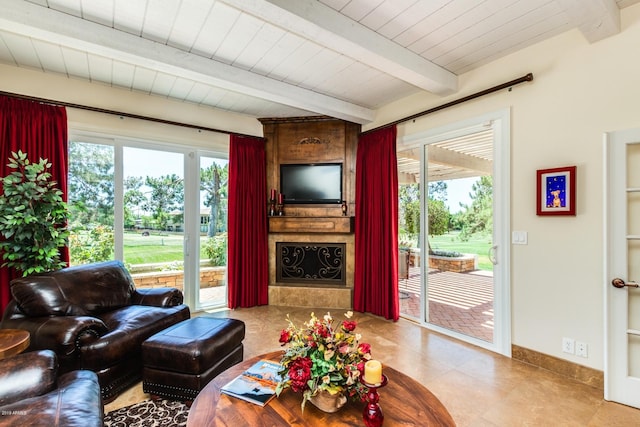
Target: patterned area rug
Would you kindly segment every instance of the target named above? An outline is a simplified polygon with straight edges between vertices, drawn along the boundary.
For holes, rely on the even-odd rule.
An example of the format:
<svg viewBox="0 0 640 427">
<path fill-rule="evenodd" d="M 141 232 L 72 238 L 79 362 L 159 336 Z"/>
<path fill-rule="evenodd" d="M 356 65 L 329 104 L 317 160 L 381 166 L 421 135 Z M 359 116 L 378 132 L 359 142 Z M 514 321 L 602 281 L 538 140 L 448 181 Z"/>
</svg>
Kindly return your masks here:
<svg viewBox="0 0 640 427">
<path fill-rule="evenodd" d="M 161 400 L 155 401 L 151 400 L 147 400 L 142 402 L 109 412 L 104 416 L 104 425 L 107 427 L 140 427 L 169 426 L 186 426 L 189 408 L 183 403 L 178 401 Z"/>
</svg>

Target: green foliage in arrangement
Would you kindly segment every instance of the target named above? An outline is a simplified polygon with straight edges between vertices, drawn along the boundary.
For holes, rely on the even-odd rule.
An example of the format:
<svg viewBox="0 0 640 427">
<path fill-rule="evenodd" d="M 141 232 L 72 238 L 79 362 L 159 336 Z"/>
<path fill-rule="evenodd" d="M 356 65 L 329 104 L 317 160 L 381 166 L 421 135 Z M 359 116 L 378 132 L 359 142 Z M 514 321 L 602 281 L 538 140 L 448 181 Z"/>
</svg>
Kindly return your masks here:
<svg viewBox="0 0 640 427">
<path fill-rule="evenodd" d="M 66 227 L 68 213 L 67 206 L 62 197 L 62 193 L 57 187 L 57 183 L 51 180 L 50 164 L 47 159 L 41 159 L 36 163 L 32 163 L 23 151 L 12 152 L 7 166 L 14 171 L 2 178 L 3 191 L 0 197 L 0 233 L 4 239 L 0 243 L 2 254 L 2 266 L 16 269 L 25 276 L 30 274 L 49 271 L 67 266 L 61 259 L 60 248 L 66 246 L 69 232 Z"/>
</svg>

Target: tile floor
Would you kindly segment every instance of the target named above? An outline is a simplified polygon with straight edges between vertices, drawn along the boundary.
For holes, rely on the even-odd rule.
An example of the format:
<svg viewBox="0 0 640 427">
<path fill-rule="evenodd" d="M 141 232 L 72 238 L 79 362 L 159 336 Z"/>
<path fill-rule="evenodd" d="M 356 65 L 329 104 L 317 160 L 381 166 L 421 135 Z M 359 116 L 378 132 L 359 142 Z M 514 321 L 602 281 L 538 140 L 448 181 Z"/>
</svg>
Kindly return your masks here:
<svg viewBox="0 0 640 427">
<path fill-rule="evenodd" d="M 604 401 L 602 391 L 576 382 L 546 371 L 493 353 L 425 329 L 407 320 L 392 322 L 369 314 L 355 313 L 362 341 L 371 343 L 374 357 L 420 381 L 436 395 L 448 409 L 458 425 L 478 427 L 496 426 L 640 426 L 640 410 Z M 320 315 L 328 311 L 321 308 L 314 309 L 270 306 L 264 306 L 247 309 L 225 310 L 201 315 L 238 318 L 246 323 L 245 358 L 280 349 L 278 341 L 280 330 L 285 327 L 288 313 L 297 324 L 306 321 L 311 310 Z M 126 392 L 104 409 L 108 411 L 146 398 L 139 385 Z M 339 310 L 330 310 L 335 319 L 344 314 Z M 384 407 L 383 393 L 380 401 L 384 410 L 394 410 Z"/>
</svg>

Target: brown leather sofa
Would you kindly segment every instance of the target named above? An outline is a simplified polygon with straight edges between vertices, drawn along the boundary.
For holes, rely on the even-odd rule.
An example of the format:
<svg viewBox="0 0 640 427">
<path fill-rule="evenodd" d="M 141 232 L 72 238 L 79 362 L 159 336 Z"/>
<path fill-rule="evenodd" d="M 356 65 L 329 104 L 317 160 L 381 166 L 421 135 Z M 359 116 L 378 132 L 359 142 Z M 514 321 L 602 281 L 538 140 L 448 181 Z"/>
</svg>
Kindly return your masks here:
<svg viewBox="0 0 640 427">
<path fill-rule="evenodd" d="M 82 427 L 103 426 L 103 407 L 97 375 L 91 371 L 74 371 L 58 376 L 58 366 L 56 354 L 49 350 L 21 354 L 0 360 L 0 426 L 47 426 Z"/>
<path fill-rule="evenodd" d="M 183 293 L 175 288 L 136 289 L 130 274 L 119 260 L 78 266 L 12 280 L 10 286 L 13 299 L 5 309 L 0 327 L 29 330 L 31 334 L 29 350 L 51 349 L 57 354 L 61 372 L 84 369 L 96 372 L 100 383 L 103 400 L 109 403 L 121 392 L 140 380 L 142 370 L 141 345 L 146 339 L 172 325 L 190 317 L 189 307 L 183 304 Z"/>
</svg>

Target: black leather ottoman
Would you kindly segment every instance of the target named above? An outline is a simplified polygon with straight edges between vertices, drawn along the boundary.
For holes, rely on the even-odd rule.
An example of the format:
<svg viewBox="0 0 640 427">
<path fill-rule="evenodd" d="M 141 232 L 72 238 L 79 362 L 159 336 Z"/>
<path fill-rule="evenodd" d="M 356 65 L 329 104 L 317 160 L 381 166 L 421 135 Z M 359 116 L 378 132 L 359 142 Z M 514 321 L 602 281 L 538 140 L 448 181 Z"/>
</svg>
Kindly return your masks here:
<svg viewBox="0 0 640 427">
<path fill-rule="evenodd" d="M 206 317 L 195 317 L 181 322 L 158 333 L 143 342 L 142 347 L 143 375 L 143 391 L 150 394 L 153 398 L 163 398 L 191 403 L 206 384 L 223 371 L 243 360 L 243 340 L 245 336 L 245 324 L 241 320 Z"/>
</svg>

